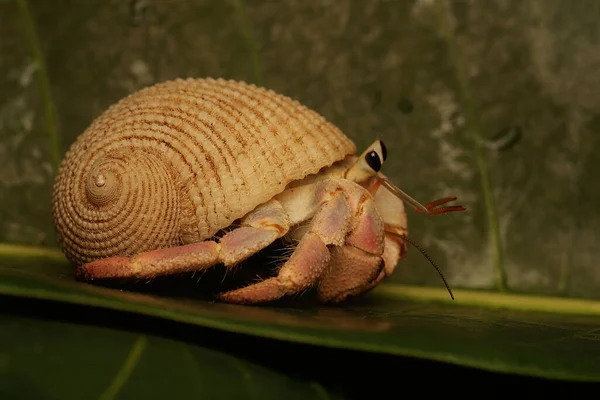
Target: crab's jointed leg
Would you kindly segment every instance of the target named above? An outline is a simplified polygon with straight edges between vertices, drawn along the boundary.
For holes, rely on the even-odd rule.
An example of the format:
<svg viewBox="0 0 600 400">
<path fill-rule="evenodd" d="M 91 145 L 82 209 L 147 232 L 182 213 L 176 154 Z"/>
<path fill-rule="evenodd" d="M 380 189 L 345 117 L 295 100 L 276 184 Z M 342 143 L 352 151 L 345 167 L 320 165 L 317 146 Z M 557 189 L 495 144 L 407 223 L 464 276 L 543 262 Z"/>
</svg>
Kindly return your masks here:
<svg viewBox="0 0 600 400">
<path fill-rule="evenodd" d="M 326 274 L 331 258 L 328 246 L 340 246 L 344 244 L 347 235 L 352 228 L 353 216 L 353 211 L 343 191 L 324 188 L 324 193 L 315 195 L 315 199 L 329 198 L 322 201 L 322 205 L 315 214 L 307 233 L 303 236 L 293 254 L 281 268 L 276 276 L 245 287 L 220 294 L 219 298 L 224 301 L 234 303 L 262 303 L 278 299 L 286 295 L 297 294 L 310 288 Z"/>
<path fill-rule="evenodd" d="M 317 295 L 320 302 L 327 303 L 338 303 L 350 296 L 361 294 L 370 288 L 372 283 L 381 273 L 384 266 L 384 262 L 381 256 L 384 251 L 384 223 L 376 208 L 374 200 L 369 197 L 363 197 L 356 220 L 355 227 L 342 247 L 336 247 L 332 249 L 332 261 L 328 273 L 324 276 L 319 285 Z"/>
<path fill-rule="evenodd" d="M 237 264 L 263 249 L 288 232 L 290 226 L 287 213 L 279 202 L 273 199 L 259 206 L 240 220 L 240 226 L 224 235 L 219 241 L 207 241 L 145 252 L 131 257 L 113 257 L 94 261 L 80 266 L 76 272 L 78 278 L 85 280 L 113 278 L 141 278 L 145 279 L 165 275 L 202 270 L 221 263 L 228 267 Z"/>
<path fill-rule="evenodd" d="M 309 198 L 311 200 L 303 205 L 305 210 L 311 210 L 314 203 L 319 206 L 310 224 L 308 231 L 301 239 L 297 248 L 291 257 L 281 268 L 277 276 L 242 288 L 221 294 L 220 300 L 237 303 L 260 303 L 278 299 L 286 295 L 298 294 L 308 289 L 318 282 L 317 294 L 320 301 L 333 303 L 341 301 L 349 296 L 361 293 L 369 289 L 373 281 L 378 278 L 384 266 L 383 255 L 385 246 L 384 223 L 376 208 L 374 200 L 367 190 L 347 181 L 329 180 L 315 186 L 313 196 L 295 194 L 295 199 Z M 292 221 L 306 217 L 291 217 Z M 395 261 L 392 248 L 391 261 Z"/>
<path fill-rule="evenodd" d="M 401 239 L 385 234 L 385 249 L 382 257 L 384 261 L 384 265 L 377 278 L 370 282 L 363 292 L 363 293 L 374 288 L 384 279 L 392 275 L 399 261 L 405 257 L 407 248 L 406 242 Z"/>
</svg>

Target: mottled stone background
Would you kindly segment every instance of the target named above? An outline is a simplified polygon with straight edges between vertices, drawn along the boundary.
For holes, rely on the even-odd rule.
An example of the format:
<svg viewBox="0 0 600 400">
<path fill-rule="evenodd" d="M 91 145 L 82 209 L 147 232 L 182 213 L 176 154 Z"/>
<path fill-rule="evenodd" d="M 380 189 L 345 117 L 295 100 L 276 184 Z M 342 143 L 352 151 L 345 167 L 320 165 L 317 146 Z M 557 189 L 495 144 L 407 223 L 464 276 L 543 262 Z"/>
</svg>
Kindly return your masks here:
<svg viewBox="0 0 600 400">
<path fill-rule="evenodd" d="M 482 151 L 494 200 L 508 289 L 516 291 L 600 297 L 600 274 L 597 262 L 600 220 L 598 177 L 600 141 L 600 4 L 594 0 L 467 0 L 445 3 L 432 0 L 285 0 L 273 1 L 245 0 L 216 1 L 150 0 L 29 0 L 29 7 L 45 61 L 61 139 L 61 153 L 110 103 L 143 86 L 175 77 L 224 77 L 251 81 L 290 95 L 325 115 L 363 148 L 378 137 L 384 139 L 390 150 L 384 173 L 422 202 L 454 194 L 469 208 L 467 213 L 430 217 L 408 212 L 412 238 L 425 247 L 445 272 L 451 284 L 458 287 L 495 288 L 494 249 L 499 247 L 492 237 L 473 137 L 482 137 Z M 56 246 L 50 213 L 52 166 L 43 98 L 38 85 L 36 64 L 18 0 L 0 0 L 0 242 Z M 441 286 L 440 280 L 425 258 L 414 249 L 393 279 L 400 282 Z"/>
</svg>

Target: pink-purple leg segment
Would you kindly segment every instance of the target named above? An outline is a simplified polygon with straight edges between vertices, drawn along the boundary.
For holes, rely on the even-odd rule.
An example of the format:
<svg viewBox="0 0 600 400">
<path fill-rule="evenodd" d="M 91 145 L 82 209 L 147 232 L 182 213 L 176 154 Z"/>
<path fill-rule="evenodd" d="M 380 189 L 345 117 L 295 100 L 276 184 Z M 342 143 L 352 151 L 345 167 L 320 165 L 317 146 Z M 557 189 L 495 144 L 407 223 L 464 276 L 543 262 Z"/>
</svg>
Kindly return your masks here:
<svg viewBox="0 0 600 400">
<path fill-rule="evenodd" d="M 148 279 L 163 275 L 167 275 L 201 270 L 209 268 L 220 263 L 230 266 L 234 265 L 246 259 L 269 245 L 274 241 L 287 233 L 289 226 L 286 212 L 276 200 L 272 200 L 255 209 L 240 221 L 240 227 L 227 233 L 218 241 L 207 241 L 146 252 L 130 257 L 115 257 L 97 260 L 78 267 L 76 274 L 79 279 L 87 280 L 113 278 L 129 278 Z"/>
</svg>

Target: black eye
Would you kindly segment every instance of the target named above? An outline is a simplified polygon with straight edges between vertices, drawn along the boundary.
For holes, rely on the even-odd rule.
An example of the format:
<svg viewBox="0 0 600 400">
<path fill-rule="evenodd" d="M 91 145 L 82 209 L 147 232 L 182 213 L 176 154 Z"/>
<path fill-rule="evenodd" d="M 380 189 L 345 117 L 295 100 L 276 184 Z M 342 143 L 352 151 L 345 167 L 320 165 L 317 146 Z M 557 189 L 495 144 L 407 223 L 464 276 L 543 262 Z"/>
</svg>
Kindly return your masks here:
<svg viewBox="0 0 600 400">
<path fill-rule="evenodd" d="M 383 160 L 384 161 L 385 161 L 387 157 L 387 149 L 383 141 L 379 140 L 382 152 Z"/>
<path fill-rule="evenodd" d="M 372 152 L 367 153 L 365 157 L 365 159 L 368 165 L 376 172 L 378 172 L 381 168 L 381 161 L 379 155 L 374 151 L 370 151 Z"/>
</svg>

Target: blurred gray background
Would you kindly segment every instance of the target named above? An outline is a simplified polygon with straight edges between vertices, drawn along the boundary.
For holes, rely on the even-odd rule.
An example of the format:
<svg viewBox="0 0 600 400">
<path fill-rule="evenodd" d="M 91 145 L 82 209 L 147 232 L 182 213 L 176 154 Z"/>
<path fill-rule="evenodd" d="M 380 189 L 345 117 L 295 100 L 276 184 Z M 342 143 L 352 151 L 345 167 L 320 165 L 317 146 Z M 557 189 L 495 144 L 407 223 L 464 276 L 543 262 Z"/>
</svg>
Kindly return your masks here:
<svg viewBox="0 0 600 400">
<path fill-rule="evenodd" d="M 46 246 L 56 246 L 50 211 L 53 166 L 48 137 L 47 111 L 56 118 L 62 153 L 103 109 L 127 94 L 148 85 L 176 77 L 222 77 L 255 82 L 295 98 L 324 115 L 353 139 L 361 150 L 377 138 L 385 140 L 389 155 L 383 171 L 401 187 L 422 202 L 456 194 L 468 212 L 430 217 L 408 211 L 410 236 L 430 252 L 454 287 L 497 288 L 496 272 L 501 265 L 510 291 L 600 298 L 600 272 L 597 264 L 599 215 L 597 179 L 600 166 L 600 2 L 589 0 L 482 0 L 478 1 L 390 0 L 221 0 L 110 0 L 63 1 L 29 0 L 30 19 L 23 16 L 23 0 L 0 0 L 0 242 Z M 397 282 L 442 286 L 435 271 L 413 247 L 392 279 Z M 29 29 L 34 26 L 44 62 L 54 109 L 47 109 Z M 492 204 L 486 201 L 482 173 L 488 178 Z"/>
</svg>

